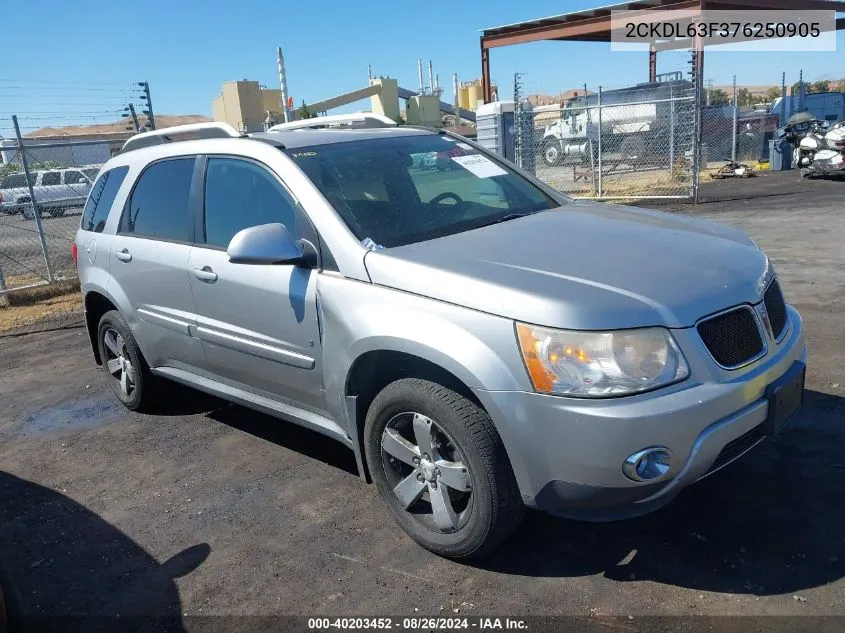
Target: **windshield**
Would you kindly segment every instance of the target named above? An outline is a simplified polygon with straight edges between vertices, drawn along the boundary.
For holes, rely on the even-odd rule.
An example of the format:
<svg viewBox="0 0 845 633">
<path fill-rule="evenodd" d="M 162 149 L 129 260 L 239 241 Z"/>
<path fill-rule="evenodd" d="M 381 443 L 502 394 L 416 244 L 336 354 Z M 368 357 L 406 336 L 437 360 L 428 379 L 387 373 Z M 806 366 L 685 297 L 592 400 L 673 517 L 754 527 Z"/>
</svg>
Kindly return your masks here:
<svg viewBox="0 0 845 633">
<path fill-rule="evenodd" d="M 5 189 L 18 188 L 27 186 L 27 180 L 24 173 L 9 174 L 0 184 L 0 188 Z M 30 184 L 34 185 L 35 183 L 37 174 L 33 173 L 30 173 Z"/>
<path fill-rule="evenodd" d="M 285 150 L 333 206 L 359 240 L 385 247 L 397 246 L 448 235 L 559 206 L 557 202 L 536 186 L 501 163 L 476 150 L 468 144 L 444 135 L 426 134 L 369 139 Z"/>
</svg>

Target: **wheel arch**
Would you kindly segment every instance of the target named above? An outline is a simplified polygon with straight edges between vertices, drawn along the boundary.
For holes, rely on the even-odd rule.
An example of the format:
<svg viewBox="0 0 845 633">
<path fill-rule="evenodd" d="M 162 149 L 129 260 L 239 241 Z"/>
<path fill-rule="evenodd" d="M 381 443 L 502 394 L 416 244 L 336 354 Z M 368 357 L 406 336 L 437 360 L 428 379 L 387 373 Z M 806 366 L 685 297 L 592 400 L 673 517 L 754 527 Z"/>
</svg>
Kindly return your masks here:
<svg viewBox="0 0 845 633">
<path fill-rule="evenodd" d="M 359 466 L 362 475 L 369 484 L 372 480 L 363 455 L 365 422 L 368 410 L 376 395 L 389 384 L 403 378 L 420 378 L 432 381 L 456 391 L 486 411 L 485 407 L 477 397 L 470 385 L 477 380 L 467 371 L 445 366 L 455 363 L 443 363 L 438 354 L 427 353 L 423 350 L 405 351 L 393 348 L 383 347 L 362 352 L 352 362 L 346 375 L 343 392 L 346 401 L 354 406 L 347 407 L 347 416 L 351 418 L 349 432 L 354 435 L 353 440 L 361 452 Z"/>
<path fill-rule="evenodd" d="M 119 310 L 113 299 L 102 289 L 96 288 L 85 291 L 84 297 L 84 308 L 86 328 L 96 363 L 101 366 L 102 362 L 97 339 L 97 331 L 100 320 L 105 313 L 111 310 Z"/>
</svg>

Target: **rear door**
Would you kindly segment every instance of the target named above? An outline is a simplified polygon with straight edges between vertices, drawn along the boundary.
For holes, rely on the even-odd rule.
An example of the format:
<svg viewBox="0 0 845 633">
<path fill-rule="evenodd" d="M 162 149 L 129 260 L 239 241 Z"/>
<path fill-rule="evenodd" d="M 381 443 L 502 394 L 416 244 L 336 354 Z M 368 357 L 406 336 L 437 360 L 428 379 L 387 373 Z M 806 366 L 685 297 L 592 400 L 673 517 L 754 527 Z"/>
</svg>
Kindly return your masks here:
<svg viewBox="0 0 845 633">
<path fill-rule="evenodd" d="M 190 334 L 195 325 L 195 309 L 188 274 L 188 263 L 194 235 L 194 215 L 191 208 L 191 189 L 196 156 L 165 159 L 151 164 L 141 173 L 126 203 L 117 233 L 112 243 L 110 268 L 112 280 L 110 290 L 114 294 L 122 293 L 132 308 L 132 314 L 126 315 L 139 346 L 151 366 L 169 366 L 190 370 L 203 366 L 204 358 L 201 342 Z"/>
<path fill-rule="evenodd" d="M 61 198 L 63 188 L 60 171 L 46 171 L 41 174 L 40 184 L 35 189 L 36 201 L 43 206 L 49 209 L 57 200 Z"/>
<path fill-rule="evenodd" d="M 240 229 L 279 221 L 292 233 L 316 242 L 310 222 L 276 174 L 262 164 L 243 158 L 212 156 L 208 159 L 204 186 L 204 212 L 198 227 L 197 242 L 190 256 L 190 280 L 197 307 L 197 334 L 202 340 L 210 370 L 222 379 L 252 391 L 263 391 L 272 397 L 324 414 L 326 405 L 321 379 L 322 375 L 316 296 L 317 270 L 291 265 L 251 265 L 230 263 L 226 250 L 230 240 Z"/>
</svg>

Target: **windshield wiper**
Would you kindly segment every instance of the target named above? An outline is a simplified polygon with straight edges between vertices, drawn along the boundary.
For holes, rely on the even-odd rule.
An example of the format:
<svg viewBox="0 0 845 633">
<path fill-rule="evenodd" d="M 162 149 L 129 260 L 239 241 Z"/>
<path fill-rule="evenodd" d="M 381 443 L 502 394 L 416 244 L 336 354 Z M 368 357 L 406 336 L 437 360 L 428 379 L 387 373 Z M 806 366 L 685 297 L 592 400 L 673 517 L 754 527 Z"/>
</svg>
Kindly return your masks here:
<svg viewBox="0 0 845 633">
<path fill-rule="evenodd" d="M 533 215 L 537 212 L 532 211 L 530 212 L 519 212 L 509 213 L 499 217 L 492 219 L 486 220 L 481 223 L 478 228 L 485 226 L 488 226 L 531 215 Z"/>
</svg>

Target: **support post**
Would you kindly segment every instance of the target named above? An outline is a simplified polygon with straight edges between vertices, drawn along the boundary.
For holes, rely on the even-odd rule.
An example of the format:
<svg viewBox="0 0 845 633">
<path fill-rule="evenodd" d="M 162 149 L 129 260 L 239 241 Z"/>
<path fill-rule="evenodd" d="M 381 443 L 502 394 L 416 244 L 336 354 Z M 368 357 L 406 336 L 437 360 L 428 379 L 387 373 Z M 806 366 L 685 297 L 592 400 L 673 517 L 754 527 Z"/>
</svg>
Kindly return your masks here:
<svg viewBox="0 0 845 633">
<path fill-rule="evenodd" d="M 490 78 L 489 55 L 489 49 L 484 48 L 483 41 L 482 39 L 481 57 L 482 71 L 481 70 L 482 78 L 482 84 L 484 103 L 492 103 L 492 87 Z"/>
<path fill-rule="evenodd" d="M 6 292 L 7 288 L 6 287 L 5 280 L 3 275 L 2 266 L 0 266 L 0 307 L 9 307 L 10 304 L 8 295 Z"/>
<path fill-rule="evenodd" d="M 674 171 L 675 167 L 675 136 L 676 116 L 675 103 L 673 91 L 673 86 L 670 86 L 670 116 L 669 139 L 669 165 L 670 179 L 674 179 L 675 175 Z"/>
<path fill-rule="evenodd" d="M 655 83 L 657 74 L 657 51 L 653 43 L 650 48 L 649 55 L 649 82 Z"/>
<path fill-rule="evenodd" d="M 55 280 L 48 250 L 48 246 L 45 237 L 30 175 L 28 163 L 18 122 L 17 116 L 13 114 L 12 118 L 22 165 L 27 183 L 30 196 L 30 204 L 32 208 L 47 270 L 49 283 L 53 283 Z"/>
<path fill-rule="evenodd" d="M 598 86 L 597 107 L 598 129 L 598 137 L 597 141 L 598 145 L 598 197 L 603 198 L 603 163 L 602 120 L 602 86 Z"/>
<path fill-rule="evenodd" d="M 701 39 L 697 34 L 693 41 L 694 48 L 693 53 L 695 61 L 694 88 L 694 121 L 693 152 L 693 203 L 698 205 L 699 197 L 700 171 L 701 165 L 702 125 L 702 79 L 704 75 L 704 51 Z"/>
<path fill-rule="evenodd" d="M 133 123 L 134 127 L 136 133 L 139 132 L 141 127 L 133 104 L 129 102 L 128 106 Z"/>
<path fill-rule="evenodd" d="M 786 102 L 787 98 L 786 85 L 786 74 L 784 71 L 782 74 L 781 99 L 781 106 L 780 123 L 780 127 L 784 126 L 787 118 L 786 113 Z"/>
<path fill-rule="evenodd" d="M 736 79 L 736 75 L 733 75 L 733 115 L 732 120 L 733 124 L 732 135 L 732 140 L 731 161 L 736 163 L 737 143 L 738 108 L 738 97 Z"/>
</svg>

